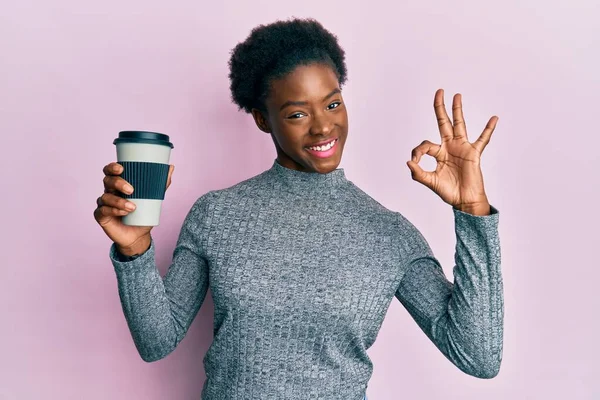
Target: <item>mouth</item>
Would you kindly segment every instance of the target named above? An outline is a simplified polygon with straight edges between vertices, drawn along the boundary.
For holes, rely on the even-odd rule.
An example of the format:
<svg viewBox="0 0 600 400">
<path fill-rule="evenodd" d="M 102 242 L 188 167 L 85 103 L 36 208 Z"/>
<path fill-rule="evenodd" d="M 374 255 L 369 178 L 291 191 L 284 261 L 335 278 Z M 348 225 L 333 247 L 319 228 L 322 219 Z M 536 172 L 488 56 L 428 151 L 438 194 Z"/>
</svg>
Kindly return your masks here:
<svg viewBox="0 0 600 400">
<path fill-rule="evenodd" d="M 326 150 L 337 142 L 339 138 L 335 138 L 324 142 L 319 143 L 318 145 L 311 146 L 307 146 L 304 148 L 315 150 L 317 151 L 322 150 Z"/>
<path fill-rule="evenodd" d="M 320 158 L 325 158 L 330 156 L 334 154 L 337 148 L 337 145 L 340 138 L 336 138 L 322 145 L 318 146 L 309 147 L 305 147 L 306 150 L 313 155 Z"/>
</svg>

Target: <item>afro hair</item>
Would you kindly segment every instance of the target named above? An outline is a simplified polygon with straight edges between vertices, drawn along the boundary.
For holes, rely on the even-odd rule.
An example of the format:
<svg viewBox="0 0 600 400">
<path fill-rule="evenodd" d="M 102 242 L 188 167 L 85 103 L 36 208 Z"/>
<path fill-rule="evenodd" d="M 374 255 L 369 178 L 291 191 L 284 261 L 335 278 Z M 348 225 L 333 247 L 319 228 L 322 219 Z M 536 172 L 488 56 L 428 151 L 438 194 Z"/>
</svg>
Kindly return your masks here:
<svg viewBox="0 0 600 400">
<path fill-rule="evenodd" d="M 292 19 L 287 21 L 279 21 L 266 25 L 260 25 L 254 28 L 244 42 L 238 43 L 231 52 L 231 57 L 228 64 L 230 68 L 229 78 L 232 101 L 249 114 L 253 108 L 265 111 L 265 101 L 268 95 L 271 80 L 283 77 L 300 65 L 308 65 L 314 63 L 324 63 L 330 65 L 337 75 L 340 86 L 345 83 L 347 76 L 347 71 L 344 58 L 345 52 L 338 44 L 337 37 L 325 29 L 320 23 L 313 19 Z"/>
</svg>

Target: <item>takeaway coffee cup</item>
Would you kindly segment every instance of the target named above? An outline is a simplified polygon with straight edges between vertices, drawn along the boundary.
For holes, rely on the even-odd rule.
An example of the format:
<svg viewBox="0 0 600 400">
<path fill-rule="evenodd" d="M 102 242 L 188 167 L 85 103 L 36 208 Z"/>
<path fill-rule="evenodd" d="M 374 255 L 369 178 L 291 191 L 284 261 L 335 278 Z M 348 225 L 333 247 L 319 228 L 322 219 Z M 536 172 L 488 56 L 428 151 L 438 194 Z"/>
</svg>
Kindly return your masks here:
<svg viewBox="0 0 600 400">
<path fill-rule="evenodd" d="M 161 212 L 161 207 L 165 195 L 169 169 L 169 162 L 171 150 L 174 146 L 169 140 L 169 136 L 161 133 L 142 131 L 121 131 L 118 138 L 112 142 L 116 145 L 117 157 L 117 162 L 123 166 L 123 172 L 119 175 L 134 187 L 134 192 L 128 195 L 118 191 L 118 195 L 136 204 L 136 210 L 122 217 L 122 221 L 125 225 L 136 226 L 158 226 Z"/>
</svg>

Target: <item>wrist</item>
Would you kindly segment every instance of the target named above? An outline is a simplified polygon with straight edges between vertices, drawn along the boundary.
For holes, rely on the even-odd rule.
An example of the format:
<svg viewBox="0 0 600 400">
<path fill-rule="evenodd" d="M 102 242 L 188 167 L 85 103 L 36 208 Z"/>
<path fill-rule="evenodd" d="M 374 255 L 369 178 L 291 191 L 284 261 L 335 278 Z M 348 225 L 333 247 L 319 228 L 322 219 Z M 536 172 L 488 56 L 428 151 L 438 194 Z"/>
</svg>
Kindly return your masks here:
<svg viewBox="0 0 600 400">
<path fill-rule="evenodd" d="M 116 248 L 119 253 L 125 256 L 130 257 L 136 255 L 140 255 L 146 252 L 150 248 L 151 242 L 151 238 L 150 234 L 141 237 L 135 241 L 135 242 L 128 246 L 121 246 L 116 243 Z"/>
<path fill-rule="evenodd" d="M 458 210 L 472 215 L 479 216 L 483 216 L 490 215 L 491 211 L 490 204 L 488 203 L 483 204 L 479 204 L 454 206 L 454 208 Z"/>
</svg>

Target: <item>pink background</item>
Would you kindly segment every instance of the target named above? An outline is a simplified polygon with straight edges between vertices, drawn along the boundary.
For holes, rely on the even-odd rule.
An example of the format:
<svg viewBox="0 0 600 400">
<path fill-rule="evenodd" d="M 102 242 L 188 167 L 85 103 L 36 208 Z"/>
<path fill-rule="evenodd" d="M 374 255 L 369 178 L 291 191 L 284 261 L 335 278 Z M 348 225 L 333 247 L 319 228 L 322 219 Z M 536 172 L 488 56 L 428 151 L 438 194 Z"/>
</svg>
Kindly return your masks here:
<svg viewBox="0 0 600 400">
<path fill-rule="evenodd" d="M 397 300 L 393 301 L 375 345 L 368 351 L 375 365 L 367 393 L 371 400 L 414 399 L 600 399 L 598 283 L 600 279 L 598 198 L 600 191 L 599 79 L 600 9 L 597 0 L 561 2 L 507 1 L 499 2 L 461 1 L 432 3 L 420 0 L 397 2 L 182 1 L 174 3 L 151 1 L 22 1 L 3 4 L 0 20 L 0 130 L 4 147 L 2 213 L 2 254 L 0 399 L 199 399 L 205 375 L 201 361 L 212 339 L 213 303 L 209 293 L 185 340 L 169 357 L 147 364 L 138 356 L 122 313 L 114 271 L 108 257 L 110 242 L 91 216 L 102 191 L 102 167 L 117 158 L 112 141 L 120 130 L 141 129 L 169 133 L 175 145 L 171 162 L 177 166 L 163 207 L 162 224 L 154 230 L 160 274 L 166 273 L 183 219 L 194 201 L 209 190 L 227 187 L 270 168 L 276 154 L 271 140 L 229 101 L 227 61 L 230 49 L 256 25 L 293 16 L 313 16 L 338 36 L 346 52 L 350 78 L 344 92 L 351 126 L 342 164 L 348 178 L 391 210 L 400 211 L 423 232 L 451 280 L 455 242 L 452 209 L 427 188 L 412 180 L 406 163 L 412 149 L 425 139 L 440 142 L 432 106 L 435 89 L 444 87 L 449 108 L 453 93 L 462 92 L 469 139 L 474 142 L 492 114 L 501 118 L 481 161 L 489 200 L 499 209 L 505 298 L 505 336 L 503 365 L 497 378 L 483 381 L 460 372 L 433 346 Z M 434 160 L 426 157 L 421 166 L 433 170 Z"/>
</svg>

